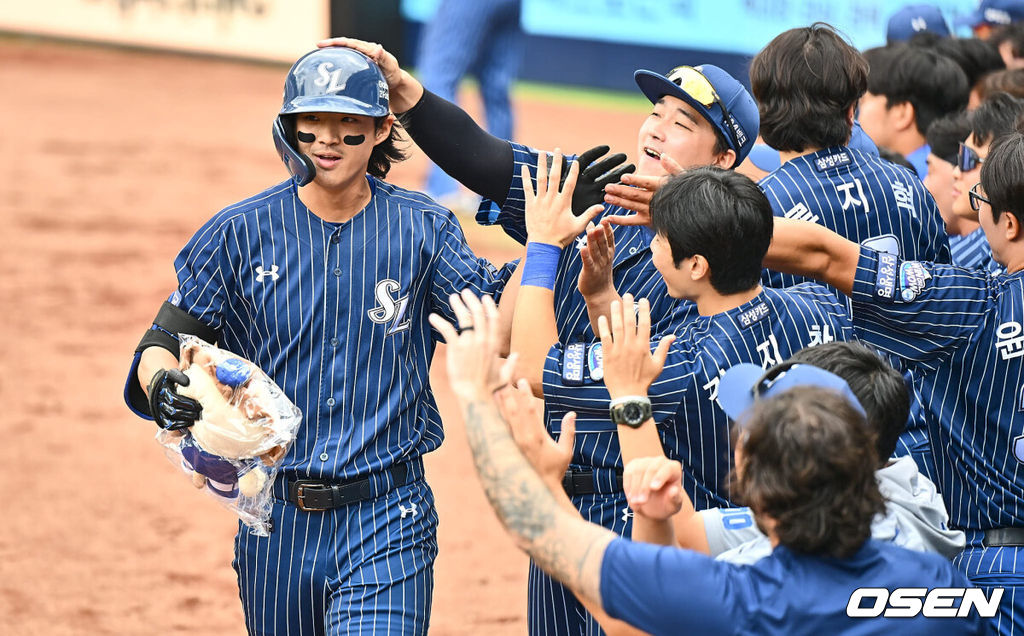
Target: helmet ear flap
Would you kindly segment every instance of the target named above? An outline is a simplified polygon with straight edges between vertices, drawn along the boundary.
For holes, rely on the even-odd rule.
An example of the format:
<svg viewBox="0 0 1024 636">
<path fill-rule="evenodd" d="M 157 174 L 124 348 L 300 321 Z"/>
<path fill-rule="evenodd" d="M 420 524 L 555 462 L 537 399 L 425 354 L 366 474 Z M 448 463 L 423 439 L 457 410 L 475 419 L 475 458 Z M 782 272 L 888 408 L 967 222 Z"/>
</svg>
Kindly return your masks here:
<svg viewBox="0 0 1024 636">
<path fill-rule="evenodd" d="M 288 133 L 289 128 L 283 120 L 284 116 L 279 116 L 274 120 L 272 133 L 276 149 L 290 172 L 297 186 L 303 186 L 311 182 L 315 176 L 315 166 L 310 158 L 299 152 L 294 143 L 294 135 Z"/>
</svg>

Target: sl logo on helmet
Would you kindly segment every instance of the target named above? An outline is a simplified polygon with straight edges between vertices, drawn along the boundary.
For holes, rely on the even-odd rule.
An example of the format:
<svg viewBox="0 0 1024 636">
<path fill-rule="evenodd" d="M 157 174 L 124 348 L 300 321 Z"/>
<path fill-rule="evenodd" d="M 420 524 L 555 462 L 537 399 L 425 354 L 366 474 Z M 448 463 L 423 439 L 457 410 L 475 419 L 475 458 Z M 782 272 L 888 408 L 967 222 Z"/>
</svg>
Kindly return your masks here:
<svg viewBox="0 0 1024 636">
<path fill-rule="evenodd" d="M 318 77 L 313 81 L 314 85 L 326 87 L 324 92 L 335 93 L 344 90 L 347 82 L 347 75 L 343 80 L 341 77 L 341 69 L 335 69 L 332 71 L 333 64 L 329 62 L 324 62 L 319 65 L 316 70 Z"/>
</svg>

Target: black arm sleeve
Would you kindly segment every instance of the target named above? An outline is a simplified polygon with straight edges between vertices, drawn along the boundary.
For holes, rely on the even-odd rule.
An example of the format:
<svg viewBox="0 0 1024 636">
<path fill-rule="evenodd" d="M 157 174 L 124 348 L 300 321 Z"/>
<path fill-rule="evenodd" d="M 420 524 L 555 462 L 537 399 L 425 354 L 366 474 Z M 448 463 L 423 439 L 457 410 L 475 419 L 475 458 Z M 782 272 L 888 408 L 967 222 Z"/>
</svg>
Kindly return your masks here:
<svg viewBox="0 0 1024 636">
<path fill-rule="evenodd" d="M 456 105 L 424 89 L 423 97 L 410 109 L 400 115 L 400 121 L 411 137 L 430 159 L 451 176 L 476 193 L 495 202 L 500 206 L 504 204 L 512 179 L 514 167 L 514 152 L 507 140 L 500 139 L 486 132 L 464 111 Z"/>
</svg>

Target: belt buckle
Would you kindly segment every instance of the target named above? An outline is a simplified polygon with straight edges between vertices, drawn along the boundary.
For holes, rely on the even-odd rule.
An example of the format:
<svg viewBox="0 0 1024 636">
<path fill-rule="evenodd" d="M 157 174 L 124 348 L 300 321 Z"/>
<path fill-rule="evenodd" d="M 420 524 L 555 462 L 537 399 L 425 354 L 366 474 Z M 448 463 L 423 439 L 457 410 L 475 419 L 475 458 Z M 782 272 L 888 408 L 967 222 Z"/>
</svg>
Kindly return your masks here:
<svg viewBox="0 0 1024 636">
<path fill-rule="evenodd" d="M 306 488 L 318 488 L 329 491 L 330 487 L 325 487 L 321 482 L 305 480 L 295 481 L 295 504 L 301 510 L 307 512 L 322 512 L 330 509 L 330 506 L 317 507 L 315 506 L 307 506 L 305 502 Z"/>
</svg>

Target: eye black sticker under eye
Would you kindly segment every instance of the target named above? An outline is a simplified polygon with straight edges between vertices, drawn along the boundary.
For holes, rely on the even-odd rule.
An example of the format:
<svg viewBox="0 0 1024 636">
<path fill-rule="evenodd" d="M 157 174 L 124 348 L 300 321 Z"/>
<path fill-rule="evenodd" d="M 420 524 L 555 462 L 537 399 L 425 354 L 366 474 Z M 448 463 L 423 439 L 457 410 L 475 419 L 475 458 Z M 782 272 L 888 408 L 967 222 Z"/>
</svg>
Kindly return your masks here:
<svg viewBox="0 0 1024 636">
<path fill-rule="evenodd" d="M 343 141 L 346 145 L 355 146 L 361 145 L 365 140 L 365 135 L 350 135 L 344 137 Z"/>
<path fill-rule="evenodd" d="M 298 140 L 305 143 L 313 143 L 316 139 L 315 135 L 302 131 L 298 131 L 296 134 Z"/>
</svg>

